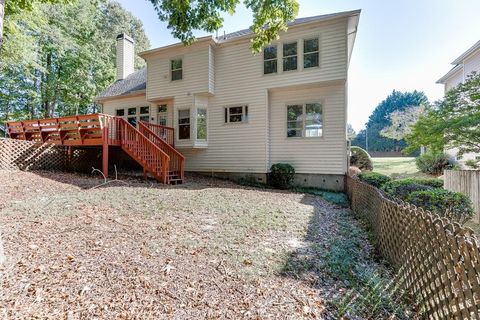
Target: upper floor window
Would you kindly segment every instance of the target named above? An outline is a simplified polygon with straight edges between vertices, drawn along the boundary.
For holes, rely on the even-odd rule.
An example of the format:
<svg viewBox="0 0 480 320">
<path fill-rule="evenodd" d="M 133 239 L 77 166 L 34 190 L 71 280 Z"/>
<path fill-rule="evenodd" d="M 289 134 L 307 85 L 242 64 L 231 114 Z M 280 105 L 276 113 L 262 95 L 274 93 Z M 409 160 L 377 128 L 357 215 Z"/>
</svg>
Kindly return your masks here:
<svg viewBox="0 0 480 320">
<path fill-rule="evenodd" d="M 248 106 L 244 105 L 245 106 L 234 106 L 225 108 L 225 123 L 248 122 Z"/>
<path fill-rule="evenodd" d="M 181 80 L 183 77 L 182 59 L 174 59 L 176 60 L 171 60 L 171 80 L 173 81 L 177 80 Z"/>
<path fill-rule="evenodd" d="M 297 42 L 293 42 L 291 43 L 287 43 L 283 44 L 283 71 L 297 70 Z"/>
<path fill-rule="evenodd" d="M 265 48 L 264 49 L 264 74 L 269 74 L 278 72 L 277 71 L 277 47 L 276 45 L 272 45 Z"/>
<path fill-rule="evenodd" d="M 189 108 L 184 110 L 178 110 L 178 124 L 179 140 L 190 139 L 190 112 Z"/>
<path fill-rule="evenodd" d="M 304 104 L 287 105 L 287 137 L 321 137 L 323 134 L 322 105 L 319 103 L 308 103 Z"/>
<path fill-rule="evenodd" d="M 314 38 L 312 39 L 308 39 L 304 41 L 304 68 L 318 67 L 319 65 L 319 40 L 318 38 Z"/>
</svg>

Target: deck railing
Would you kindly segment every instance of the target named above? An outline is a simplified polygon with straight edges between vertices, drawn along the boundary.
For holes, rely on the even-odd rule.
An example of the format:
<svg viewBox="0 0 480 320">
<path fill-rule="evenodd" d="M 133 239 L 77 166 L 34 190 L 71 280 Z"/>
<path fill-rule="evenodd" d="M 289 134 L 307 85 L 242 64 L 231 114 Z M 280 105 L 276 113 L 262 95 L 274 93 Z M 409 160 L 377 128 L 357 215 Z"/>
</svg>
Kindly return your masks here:
<svg viewBox="0 0 480 320">
<path fill-rule="evenodd" d="M 178 176 L 182 181 L 184 178 L 184 163 L 185 159 L 183 155 L 175 149 L 175 148 L 160 137 L 152 130 L 148 127 L 145 122 L 139 122 L 139 131 L 155 144 L 170 157 L 170 170 L 173 174 Z"/>
<path fill-rule="evenodd" d="M 159 137 L 165 141 L 174 148 L 175 135 L 174 132 L 174 128 L 161 125 L 153 124 L 148 122 L 140 121 L 140 123 L 141 123 L 149 129 Z"/>
</svg>

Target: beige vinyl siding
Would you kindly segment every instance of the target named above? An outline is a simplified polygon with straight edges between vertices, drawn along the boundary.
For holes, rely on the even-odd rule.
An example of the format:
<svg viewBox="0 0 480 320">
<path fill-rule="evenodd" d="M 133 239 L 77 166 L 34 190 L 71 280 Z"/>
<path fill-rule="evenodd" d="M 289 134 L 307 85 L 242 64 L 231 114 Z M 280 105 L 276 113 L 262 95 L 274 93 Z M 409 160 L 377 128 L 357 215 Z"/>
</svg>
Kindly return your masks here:
<svg viewBox="0 0 480 320">
<path fill-rule="evenodd" d="M 215 69 L 214 50 L 211 45 L 210 47 L 209 45 L 209 93 L 210 93 L 214 94 L 215 78 Z"/>
<path fill-rule="evenodd" d="M 463 68 L 462 68 L 459 70 L 448 79 L 445 83 L 445 92 L 446 92 L 455 87 L 459 84 L 463 82 Z"/>
<path fill-rule="evenodd" d="M 209 93 L 209 63 L 210 47 L 208 43 L 203 43 L 195 46 L 178 48 L 157 53 L 147 57 L 148 72 L 147 77 L 147 100 L 153 100 L 163 98 L 182 96 L 188 96 L 198 93 Z M 183 73 L 182 80 L 171 81 L 170 66 L 171 59 L 182 59 L 182 65 Z"/>
<path fill-rule="evenodd" d="M 338 85 L 334 86 L 288 90 L 275 90 L 270 93 L 270 158 L 271 163 L 290 163 L 298 173 L 339 174 L 345 174 L 347 160 L 345 122 L 346 117 L 345 102 L 345 85 Z M 323 136 L 306 138 L 287 138 L 287 104 L 311 103 L 309 102 L 321 102 L 323 107 L 322 115 L 323 121 Z"/>
</svg>

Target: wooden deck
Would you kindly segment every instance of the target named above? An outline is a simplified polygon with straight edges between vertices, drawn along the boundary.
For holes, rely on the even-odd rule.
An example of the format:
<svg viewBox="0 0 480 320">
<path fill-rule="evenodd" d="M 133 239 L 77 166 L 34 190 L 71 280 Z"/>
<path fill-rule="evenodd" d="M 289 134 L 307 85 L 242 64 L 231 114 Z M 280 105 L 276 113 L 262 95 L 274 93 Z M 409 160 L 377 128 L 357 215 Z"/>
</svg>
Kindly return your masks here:
<svg viewBox="0 0 480 320">
<path fill-rule="evenodd" d="M 165 127 L 159 128 L 155 126 L 156 132 L 152 131 L 146 124 L 139 124 L 141 131 L 134 127 L 123 118 L 102 114 L 91 114 L 56 118 L 10 122 L 6 124 L 8 134 L 10 138 L 65 146 L 70 149 L 74 147 L 97 146 L 102 148 L 103 160 L 103 175 L 108 176 L 108 166 L 109 146 L 119 146 L 143 167 L 145 176 L 149 173 L 159 181 L 163 183 L 182 183 L 184 178 L 184 157 L 173 147 L 174 135 L 173 128 Z"/>
</svg>

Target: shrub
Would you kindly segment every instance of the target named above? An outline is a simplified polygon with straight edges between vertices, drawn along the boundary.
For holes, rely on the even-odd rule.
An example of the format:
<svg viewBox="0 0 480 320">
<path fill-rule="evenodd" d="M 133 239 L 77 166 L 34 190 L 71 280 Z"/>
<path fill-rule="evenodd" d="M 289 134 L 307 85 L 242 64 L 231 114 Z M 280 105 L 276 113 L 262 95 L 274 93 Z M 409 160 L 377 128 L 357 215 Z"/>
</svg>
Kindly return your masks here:
<svg viewBox="0 0 480 320">
<path fill-rule="evenodd" d="M 378 188 L 381 188 L 383 185 L 391 180 L 391 178 L 385 175 L 379 173 L 373 172 L 363 172 L 358 175 L 358 176 L 360 180 Z"/>
<path fill-rule="evenodd" d="M 429 186 L 433 188 L 443 188 L 444 184 L 444 182 L 442 179 L 422 178 L 413 178 L 409 179 L 402 179 L 405 180 L 409 180 L 419 184 Z"/>
<path fill-rule="evenodd" d="M 271 166 L 270 181 L 269 181 L 272 186 L 276 188 L 282 189 L 286 189 L 290 186 L 292 181 L 295 174 L 294 167 L 289 164 L 282 163 L 278 163 Z"/>
<path fill-rule="evenodd" d="M 416 166 L 421 172 L 436 175 L 442 174 L 444 169 L 452 168 L 452 164 L 446 154 L 441 152 L 428 152 L 423 154 L 416 158 Z"/>
<path fill-rule="evenodd" d="M 360 169 L 361 170 L 373 170 L 373 164 L 371 158 L 367 152 L 363 149 L 359 147 L 355 146 L 352 146 L 351 149 L 350 166 L 354 166 Z"/>
<path fill-rule="evenodd" d="M 439 215 L 439 216 L 448 218 L 462 224 L 469 220 L 474 214 L 473 204 L 472 203 L 468 196 L 458 192 L 454 192 L 442 189 L 433 189 L 431 190 L 414 192 L 407 196 L 406 201 L 431 212 Z"/>
<path fill-rule="evenodd" d="M 432 187 L 427 185 L 422 184 L 413 179 L 403 179 L 401 180 L 396 180 L 390 181 L 386 183 L 382 186 L 382 190 L 389 196 L 394 198 L 398 198 L 405 201 L 408 195 L 413 192 L 418 191 L 432 190 Z"/>
</svg>

